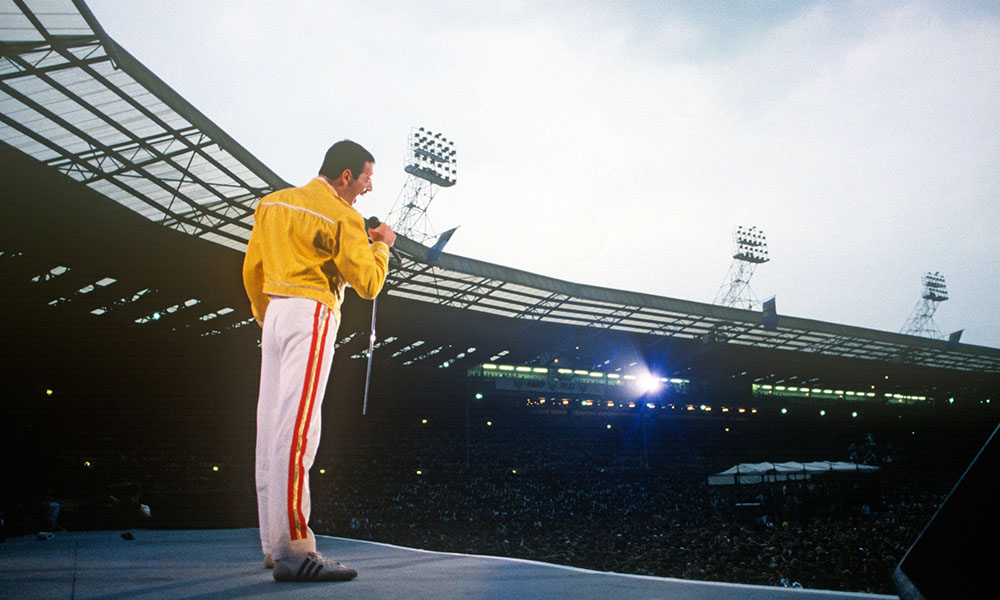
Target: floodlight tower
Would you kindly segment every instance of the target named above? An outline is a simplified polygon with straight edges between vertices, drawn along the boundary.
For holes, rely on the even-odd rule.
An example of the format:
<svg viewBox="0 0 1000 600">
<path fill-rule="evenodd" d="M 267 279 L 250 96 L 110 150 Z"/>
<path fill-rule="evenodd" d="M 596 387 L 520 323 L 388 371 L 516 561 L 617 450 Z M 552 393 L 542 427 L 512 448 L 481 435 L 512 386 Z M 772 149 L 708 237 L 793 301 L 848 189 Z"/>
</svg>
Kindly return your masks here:
<svg viewBox="0 0 1000 600">
<path fill-rule="evenodd" d="M 917 303 L 900 332 L 906 334 L 922 336 L 937 339 L 943 339 L 943 335 L 933 320 L 933 316 L 940 302 L 948 300 L 948 295 L 944 276 L 937 272 L 932 273 L 926 272 L 922 279 L 924 290 L 921 300 Z"/>
<path fill-rule="evenodd" d="M 456 151 L 453 143 L 440 134 L 421 127 L 412 129 L 408 139 L 408 153 L 404 169 L 409 175 L 397 200 L 389 214 L 388 219 L 394 231 L 422 244 L 437 237 L 427 215 L 427 210 L 439 188 L 453 186 L 457 181 Z"/>
<path fill-rule="evenodd" d="M 743 308 L 752 310 L 760 304 L 750 286 L 750 280 L 755 270 L 758 265 L 769 261 L 766 238 L 764 232 L 754 227 L 746 228 L 738 225 L 734 233 L 734 251 L 733 260 L 726 279 L 721 286 L 713 303 L 725 306 Z"/>
</svg>

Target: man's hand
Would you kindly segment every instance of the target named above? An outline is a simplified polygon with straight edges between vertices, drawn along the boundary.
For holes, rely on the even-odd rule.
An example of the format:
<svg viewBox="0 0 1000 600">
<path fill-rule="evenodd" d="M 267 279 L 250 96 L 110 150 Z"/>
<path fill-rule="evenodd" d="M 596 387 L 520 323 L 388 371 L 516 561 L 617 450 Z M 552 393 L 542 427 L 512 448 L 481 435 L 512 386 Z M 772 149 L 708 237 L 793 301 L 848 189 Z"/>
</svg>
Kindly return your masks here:
<svg viewBox="0 0 1000 600">
<path fill-rule="evenodd" d="M 396 235 L 388 224 L 383 222 L 378 225 L 377 227 L 368 229 L 368 235 L 372 241 L 380 241 L 386 244 L 387 246 L 392 247 L 395 241 Z"/>
</svg>

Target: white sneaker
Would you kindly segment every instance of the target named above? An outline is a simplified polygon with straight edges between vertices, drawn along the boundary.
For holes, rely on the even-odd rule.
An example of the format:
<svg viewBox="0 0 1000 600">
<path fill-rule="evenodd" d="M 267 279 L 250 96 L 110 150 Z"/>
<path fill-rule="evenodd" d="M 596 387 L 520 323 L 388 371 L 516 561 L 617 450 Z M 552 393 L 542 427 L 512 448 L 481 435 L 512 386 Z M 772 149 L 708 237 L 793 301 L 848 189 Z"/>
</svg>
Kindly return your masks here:
<svg viewBox="0 0 1000 600">
<path fill-rule="evenodd" d="M 325 559 L 317 552 L 311 552 L 304 555 L 294 555 L 274 562 L 273 576 L 276 581 L 301 581 L 305 582 L 318 581 L 345 581 L 357 577 L 357 571 L 340 563 Z"/>
</svg>

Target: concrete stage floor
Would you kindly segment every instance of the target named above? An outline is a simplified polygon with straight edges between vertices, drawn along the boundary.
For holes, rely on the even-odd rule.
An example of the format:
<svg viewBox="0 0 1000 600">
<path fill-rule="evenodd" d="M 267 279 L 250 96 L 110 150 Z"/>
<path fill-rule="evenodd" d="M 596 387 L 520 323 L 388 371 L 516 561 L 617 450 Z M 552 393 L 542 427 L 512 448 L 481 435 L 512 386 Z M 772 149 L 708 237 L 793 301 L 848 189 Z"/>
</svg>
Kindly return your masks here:
<svg viewBox="0 0 1000 600">
<path fill-rule="evenodd" d="M 276 583 L 262 566 L 257 529 L 231 529 L 223 530 L 131 530 L 135 540 L 123 540 L 121 531 L 59 533 L 50 540 L 38 540 L 34 536 L 8 539 L 0 545 L 0 599 L 67 599 L 74 600 L 271 598 L 275 599 L 324 598 L 435 600 L 460 599 L 555 599 L 784 600 L 889 599 L 893 596 L 703 582 L 599 572 L 523 560 L 425 551 L 349 539 L 318 536 L 318 549 L 325 555 L 358 569 L 359 577 L 351 582 L 325 583 Z"/>
</svg>

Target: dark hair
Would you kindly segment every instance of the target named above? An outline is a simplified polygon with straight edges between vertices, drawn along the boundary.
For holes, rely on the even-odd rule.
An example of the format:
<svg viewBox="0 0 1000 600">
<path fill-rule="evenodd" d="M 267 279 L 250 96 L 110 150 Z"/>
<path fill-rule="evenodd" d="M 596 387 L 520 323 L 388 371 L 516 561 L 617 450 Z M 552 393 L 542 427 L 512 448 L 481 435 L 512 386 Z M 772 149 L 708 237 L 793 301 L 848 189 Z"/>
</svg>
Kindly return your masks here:
<svg viewBox="0 0 1000 600">
<path fill-rule="evenodd" d="M 349 169 L 352 175 L 352 179 L 356 179 L 364 169 L 366 162 L 375 162 L 374 156 L 362 146 L 350 140 L 342 140 L 332 145 L 327 152 L 320 170 L 319 174 L 331 179 L 338 179 L 345 169 Z"/>
</svg>

